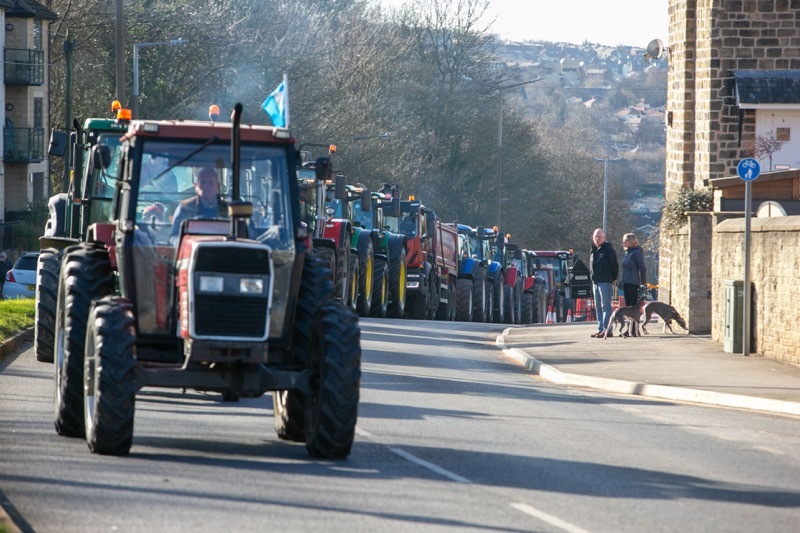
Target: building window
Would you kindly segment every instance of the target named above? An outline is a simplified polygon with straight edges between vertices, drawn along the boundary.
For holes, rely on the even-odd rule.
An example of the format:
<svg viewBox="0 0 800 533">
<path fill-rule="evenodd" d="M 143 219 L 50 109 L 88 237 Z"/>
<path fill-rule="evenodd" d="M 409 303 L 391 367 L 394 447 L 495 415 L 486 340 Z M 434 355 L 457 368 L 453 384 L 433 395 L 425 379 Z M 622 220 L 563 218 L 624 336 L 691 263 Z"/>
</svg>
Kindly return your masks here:
<svg viewBox="0 0 800 533">
<path fill-rule="evenodd" d="M 33 44 L 34 50 L 43 50 L 42 35 L 42 24 L 41 20 L 35 19 L 33 26 Z"/>
<path fill-rule="evenodd" d="M 786 127 L 780 127 L 776 129 L 776 140 L 780 142 L 790 142 L 790 128 Z"/>
<path fill-rule="evenodd" d="M 44 128 L 43 115 L 43 97 L 35 97 L 33 100 L 33 128 Z"/>
</svg>

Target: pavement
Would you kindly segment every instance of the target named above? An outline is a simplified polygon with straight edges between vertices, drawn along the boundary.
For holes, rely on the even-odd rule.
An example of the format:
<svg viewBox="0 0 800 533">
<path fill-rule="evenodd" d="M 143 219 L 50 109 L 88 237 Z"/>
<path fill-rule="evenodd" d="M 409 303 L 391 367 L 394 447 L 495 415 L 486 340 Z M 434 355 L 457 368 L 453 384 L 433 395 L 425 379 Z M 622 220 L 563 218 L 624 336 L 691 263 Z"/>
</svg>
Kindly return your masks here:
<svg viewBox="0 0 800 533">
<path fill-rule="evenodd" d="M 712 342 L 710 336 L 690 335 L 673 325 L 678 334 L 663 334 L 661 321 L 648 325 L 649 334 L 639 337 L 598 339 L 590 337 L 597 329 L 597 322 L 551 324 L 507 328 L 497 339 L 497 344 L 506 354 L 545 380 L 553 383 L 598 389 L 609 392 L 759 411 L 788 415 L 800 416 L 800 367 L 755 354 L 748 355 L 725 353 L 721 343 Z"/>
</svg>

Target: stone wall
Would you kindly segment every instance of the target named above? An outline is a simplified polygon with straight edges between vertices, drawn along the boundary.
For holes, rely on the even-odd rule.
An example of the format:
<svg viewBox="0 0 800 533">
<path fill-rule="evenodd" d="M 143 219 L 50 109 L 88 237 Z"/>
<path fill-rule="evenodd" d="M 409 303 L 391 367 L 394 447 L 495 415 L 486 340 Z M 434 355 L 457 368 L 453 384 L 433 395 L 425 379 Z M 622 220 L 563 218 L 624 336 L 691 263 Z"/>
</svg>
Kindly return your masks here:
<svg viewBox="0 0 800 533">
<path fill-rule="evenodd" d="M 753 307 L 753 330 L 755 338 L 754 351 L 764 356 L 800 365 L 800 284 L 797 277 L 800 272 L 800 215 L 791 217 L 751 218 L 751 229 L 750 277 L 754 288 Z M 725 280 L 742 280 L 744 276 L 744 218 L 722 220 L 714 228 L 711 250 L 712 278 L 711 332 L 713 341 L 724 342 L 725 306 Z"/>
</svg>

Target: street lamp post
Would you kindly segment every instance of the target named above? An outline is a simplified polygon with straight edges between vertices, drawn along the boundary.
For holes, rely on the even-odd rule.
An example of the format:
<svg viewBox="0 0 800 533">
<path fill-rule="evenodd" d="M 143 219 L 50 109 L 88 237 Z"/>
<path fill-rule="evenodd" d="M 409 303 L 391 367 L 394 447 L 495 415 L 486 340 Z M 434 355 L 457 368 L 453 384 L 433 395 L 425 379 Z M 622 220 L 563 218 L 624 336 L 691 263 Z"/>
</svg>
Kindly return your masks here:
<svg viewBox="0 0 800 533">
<path fill-rule="evenodd" d="M 541 81 L 543 78 L 540 77 L 535 79 L 506 85 L 501 85 L 497 86 L 499 103 L 498 110 L 498 131 L 497 144 L 496 167 L 496 220 L 495 224 L 500 228 L 501 222 L 501 199 L 502 171 L 503 125 L 503 91 L 507 89 L 514 88 Z"/>
<path fill-rule="evenodd" d="M 139 118 L 139 106 L 140 102 L 139 87 L 139 49 L 142 48 L 163 45 L 178 45 L 190 42 L 182 39 L 159 42 L 139 43 L 133 44 L 133 113 L 132 111 L 133 118 Z"/>
<path fill-rule="evenodd" d="M 603 204 L 603 212 L 602 227 L 604 234 L 606 233 L 607 219 L 607 210 L 608 188 L 608 163 L 611 161 L 616 161 L 621 159 L 617 157 L 609 158 L 605 158 L 595 157 L 594 159 L 597 161 L 604 161 L 604 181 Z"/>
</svg>

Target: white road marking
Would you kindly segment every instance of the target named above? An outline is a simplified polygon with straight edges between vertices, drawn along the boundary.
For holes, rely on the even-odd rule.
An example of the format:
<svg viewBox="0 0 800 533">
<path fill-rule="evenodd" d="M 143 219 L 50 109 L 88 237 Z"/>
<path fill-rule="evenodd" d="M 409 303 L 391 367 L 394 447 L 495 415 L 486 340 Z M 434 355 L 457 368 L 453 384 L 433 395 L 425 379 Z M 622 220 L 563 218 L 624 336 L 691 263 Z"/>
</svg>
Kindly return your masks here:
<svg viewBox="0 0 800 533">
<path fill-rule="evenodd" d="M 435 473 L 456 482 L 468 484 L 472 484 L 472 481 L 459 475 L 449 471 L 434 464 L 419 458 L 399 448 L 394 447 L 381 443 L 385 445 L 391 452 L 411 462 L 430 470 Z M 356 433 L 368 439 L 376 440 L 373 435 L 366 431 L 356 427 Z"/>
<path fill-rule="evenodd" d="M 563 520 L 555 516 L 551 515 L 524 503 L 512 503 L 510 506 L 522 512 L 569 533 L 588 533 L 588 531 Z"/>
<path fill-rule="evenodd" d="M 444 477 L 456 482 L 469 484 L 472 483 L 470 480 L 456 474 L 427 461 L 421 459 L 399 448 L 389 447 L 390 451 L 403 458 L 418 465 L 428 469 Z"/>
</svg>

